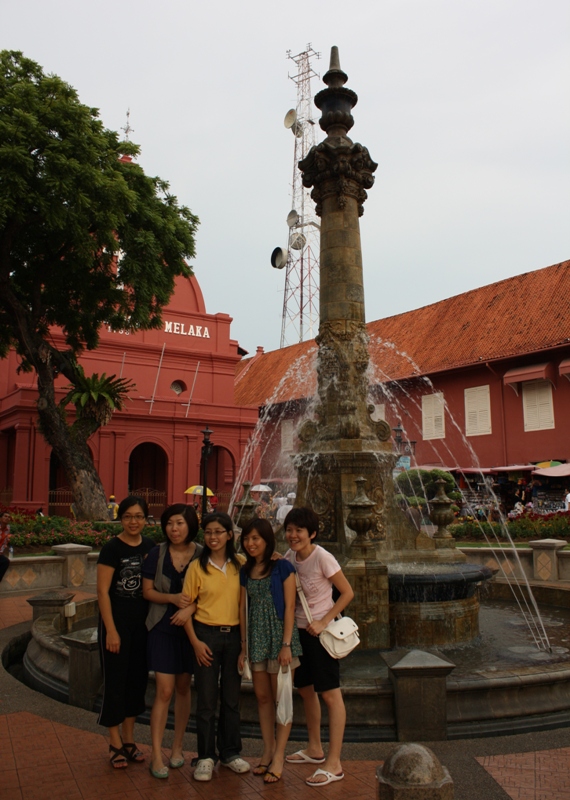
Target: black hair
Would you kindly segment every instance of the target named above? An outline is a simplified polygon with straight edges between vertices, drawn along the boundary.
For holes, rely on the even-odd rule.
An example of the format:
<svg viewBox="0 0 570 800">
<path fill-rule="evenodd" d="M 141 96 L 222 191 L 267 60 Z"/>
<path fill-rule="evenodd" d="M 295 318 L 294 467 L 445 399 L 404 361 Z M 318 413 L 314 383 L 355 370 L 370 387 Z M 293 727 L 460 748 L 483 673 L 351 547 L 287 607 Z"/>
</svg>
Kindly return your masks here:
<svg viewBox="0 0 570 800">
<path fill-rule="evenodd" d="M 136 496 L 129 496 L 124 499 L 120 502 L 117 512 L 117 518 L 121 519 L 128 509 L 137 504 L 142 508 L 145 518 L 148 517 L 148 507 L 147 503 L 143 498 Z"/>
<path fill-rule="evenodd" d="M 235 541 L 233 527 L 233 523 L 229 515 L 223 512 L 213 512 L 205 516 L 202 521 L 202 529 L 204 532 L 208 524 L 216 522 L 220 524 L 231 536 L 228 540 L 226 546 L 226 558 L 238 569 L 242 566 L 236 556 Z M 208 572 L 208 562 L 211 555 L 211 551 L 205 537 L 203 549 L 199 557 L 200 566 L 204 572 Z"/>
<path fill-rule="evenodd" d="M 314 533 L 313 540 L 317 537 L 319 530 L 319 517 L 310 507 L 295 507 L 288 512 L 283 523 L 283 527 L 285 530 L 290 523 L 300 528 L 307 528 L 310 537 Z"/>
<path fill-rule="evenodd" d="M 193 507 L 182 503 L 178 503 L 167 507 L 160 517 L 160 522 L 163 533 L 166 540 L 170 542 L 166 529 L 168 521 L 172 516 L 181 515 L 187 524 L 188 528 L 188 535 L 183 543 L 187 544 L 194 540 L 199 530 L 199 522 L 196 512 Z"/>
<path fill-rule="evenodd" d="M 266 546 L 262 563 L 263 569 L 262 574 L 266 575 L 271 573 L 276 562 L 271 559 L 275 549 L 275 535 L 272 527 L 268 520 L 260 518 L 253 518 L 244 527 L 241 532 L 240 543 L 242 549 L 246 557 L 246 562 L 244 568 L 245 574 L 249 576 L 253 567 L 256 563 L 256 559 L 248 554 L 243 544 L 246 537 L 255 530 L 265 542 Z"/>
</svg>

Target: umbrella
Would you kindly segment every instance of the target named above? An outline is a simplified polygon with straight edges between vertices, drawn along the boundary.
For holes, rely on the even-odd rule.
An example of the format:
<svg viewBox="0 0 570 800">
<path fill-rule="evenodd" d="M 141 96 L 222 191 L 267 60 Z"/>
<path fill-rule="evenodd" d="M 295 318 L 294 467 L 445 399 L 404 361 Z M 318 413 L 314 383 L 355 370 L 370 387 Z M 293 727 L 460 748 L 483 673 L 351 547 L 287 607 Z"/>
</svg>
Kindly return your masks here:
<svg viewBox="0 0 570 800">
<path fill-rule="evenodd" d="M 203 485 L 194 485 L 187 489 L 184 493 L 189 494 L 203 496 Z M 214 496 L 214 492 L 206 487 L 206 496 Z"/>
<path fill-rule="evenodd" d="M 272 491 L 271 487 L 265 484 L 257 484 L 253 486 L 252 486 L 250 491 L 259 492 L 270 492 Z"/>
<path fill-rule="evenodd" d="M 542 469 L 549 468 L 562 465 L 560 461 L 553 460 L 549 460 L 551 461 L 544 461 L 536 464 L 536 469 Z"/>
</svg>

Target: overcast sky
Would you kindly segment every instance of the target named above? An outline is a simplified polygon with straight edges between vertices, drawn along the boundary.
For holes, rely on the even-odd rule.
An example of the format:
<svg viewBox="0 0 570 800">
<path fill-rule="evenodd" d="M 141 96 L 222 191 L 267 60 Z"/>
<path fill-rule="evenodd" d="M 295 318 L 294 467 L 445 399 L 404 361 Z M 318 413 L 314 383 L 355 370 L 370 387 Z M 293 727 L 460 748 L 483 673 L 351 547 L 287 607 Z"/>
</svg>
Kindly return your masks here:
<svg viewBox="0 0 570 800">
<path fill-rule="evenodd" d="M 367 146 L 378 167 L 361 222 L 368 321 L 412 309 L 476 287 L 570 258 L 568 235 L 570 215 L 570 3 L 565 0 L 315 0 L 302 2 L 143 0 L 1 0 L 0 48 L 18 49 L 75 87 L 84 103 L 99 108 L 104 125 L 115 130 L 125 125 L 127 108 L 131 111 L 132 140 L 142 145 L 140 161 L 145 171 L 170 181 L 172 191 L 201 218 L 194 267 L 210 313 L 227 312 L 233 317 L 232 335 L 251 353 L 260 344 L 267 350 L 279 347 L 285 271 L 272 270 L 269 259 L 274 246 L 286 244 L 293 161 L 293 136 L 283 126 L 284 113 L 296 103 L 296 87 L 287 75 L 296 71 L 285 52 L 300 53 L 309 42 L 323 57 L 312 65 L 321 76 L 327 69 L 331 44 L 339 45 L 341 64 L 359 98 L 351 138 Z M 324 85 L 314 80 L 313 94 Z"/>
</svg>

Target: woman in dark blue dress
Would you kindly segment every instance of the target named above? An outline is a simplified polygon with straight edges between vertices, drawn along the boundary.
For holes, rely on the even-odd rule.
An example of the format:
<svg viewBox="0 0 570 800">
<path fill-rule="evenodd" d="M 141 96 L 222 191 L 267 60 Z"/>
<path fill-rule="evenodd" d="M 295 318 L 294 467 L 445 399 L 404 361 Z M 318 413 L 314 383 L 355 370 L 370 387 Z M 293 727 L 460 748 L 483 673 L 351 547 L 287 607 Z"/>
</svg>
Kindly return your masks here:
<svg viewBox="0 0 570 800">
<path fill-rule="evenodd" d="M 195 609 L 188 597 L 182 594 L 182 588 L 188 565 L 202 552 L 202 546 L 194 542 L 199 526 L 196 513 L 192 507 L 180 503 L 167 508 L 161 517 L 161 525 L 166 541 L 150 552 L 143 568 L 143 595 L 151 603 L 147 619 L 148 637 L 148 667 L 155 672 L 156 684 L 155 700 L 151 714 L 152 752 L 150 770 L 155 778 L 167 778 L 169 770 L 163 762 L 162 744 L 171 698 L 175 691 L 175 728 L 171 755 L 169 763 L 172 768 L 184 766 L 183 739 L 190 712 L 190 686 L 194 665 L 193 651 L 183 626 Z"/>
</svg>

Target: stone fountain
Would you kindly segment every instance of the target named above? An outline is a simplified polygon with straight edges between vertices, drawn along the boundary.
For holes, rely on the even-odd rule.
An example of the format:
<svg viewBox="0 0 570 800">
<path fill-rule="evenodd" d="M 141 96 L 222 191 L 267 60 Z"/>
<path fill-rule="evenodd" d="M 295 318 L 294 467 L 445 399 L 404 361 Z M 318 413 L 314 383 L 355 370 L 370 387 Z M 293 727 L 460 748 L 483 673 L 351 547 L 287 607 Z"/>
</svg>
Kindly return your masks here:
<svg viewBox="0 0 570 800">
<path fill-rule="evenodd" d="M 395 460 L 389 423 L 371 419 L 374 408 L 368 401 L 368 376 L 369 356 L 365 317 L 362 254 L 359 221 L 377 166 L 366 148 L 347 137 L 354 123 L 351 111 L 357 102 L 357 94 L 346 86 L 347 76 L 340 66 L 338 48 L 332 47 L 330 67 L 322 79 L 327 87 L 316 95 L 315 103 L 322 113 L 319 123 L 327 135 L 299 164 L 305 187 L 310 187 L 321 222 L 320 277 L 320 323 L 317 344 L 318 401 L 313 419 L 306 420 L 299 430 L 300 447 L 294 463 L 298 474 L 297 505 L 309 505 L 318 513 L 321 522 L 319 540 L 338 557 L 356 593 L 350 612 L 358 620 L 364 648 L 386 648 L 393 644 L 426 643 L 426 637 L 417 635 L 419 608 L 411 620 L 412 605 L 400 619 L 398 638 L 390 621 L 400 606 L 415 598 L 417 591 L 405 596 L 416 572 L 423 586 L 431 579 L 439 588 L 423 601 L 443 603 L 438 613 L 449 619 L 430 643 L 468 641 L 478 634 L 476 584 L 491 576 L 491 571 L 462 569 L 451 596 L 445 597 L 446 575 L 455 574 L 466 557 L 455 549 L 455 542 L 445 526 L 450 502 L 441 489 L 432 506 L 439 532 L 432 538 L 417 530 L 394 503 L 393 472 Z M 349 529 L 357 534 L 353 541 Z"/>
</svg>

